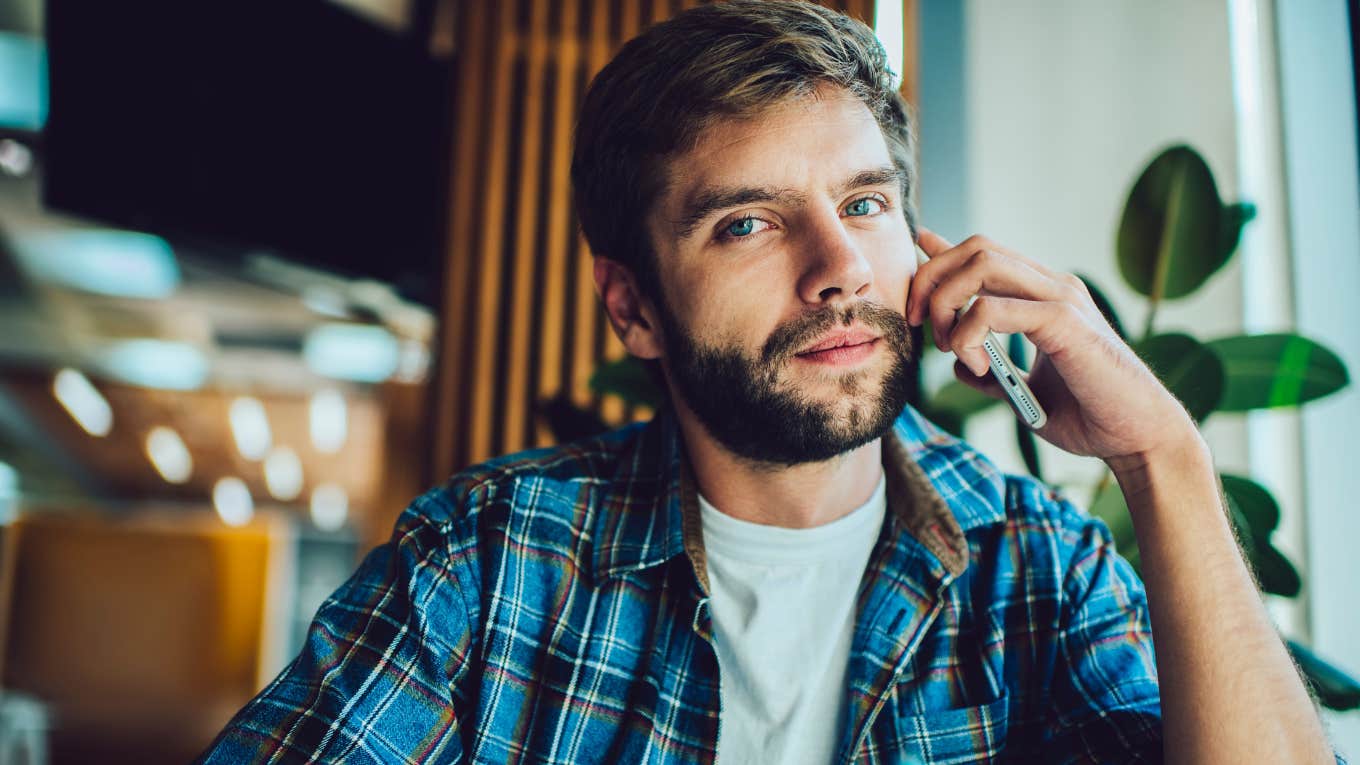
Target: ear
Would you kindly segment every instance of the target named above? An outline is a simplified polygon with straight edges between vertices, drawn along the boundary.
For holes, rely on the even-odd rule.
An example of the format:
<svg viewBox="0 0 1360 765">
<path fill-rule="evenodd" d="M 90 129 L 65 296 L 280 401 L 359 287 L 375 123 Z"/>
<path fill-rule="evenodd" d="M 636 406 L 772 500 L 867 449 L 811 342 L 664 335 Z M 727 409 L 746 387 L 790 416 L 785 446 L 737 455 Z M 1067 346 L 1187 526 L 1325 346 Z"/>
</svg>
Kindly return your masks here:
<svg viewBox="0 0 1360 765">
<path fill-rule="evenodd" d="M 603 304 L 614 331 L 631 354 L 644 360 L 661 358 L 663 345 L 656 314 L 651 303 L 643 298 L 631 269 L 616 261 L 602 256 L 594 256 L 593 273 L 596 292 Z"/>
</svg>

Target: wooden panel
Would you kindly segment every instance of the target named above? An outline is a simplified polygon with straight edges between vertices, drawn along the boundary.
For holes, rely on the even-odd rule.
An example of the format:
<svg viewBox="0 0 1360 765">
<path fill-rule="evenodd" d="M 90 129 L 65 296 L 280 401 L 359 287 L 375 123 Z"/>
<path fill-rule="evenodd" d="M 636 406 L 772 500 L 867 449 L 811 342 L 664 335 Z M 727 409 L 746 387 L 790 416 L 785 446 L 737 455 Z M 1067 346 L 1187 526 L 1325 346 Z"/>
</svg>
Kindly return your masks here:
<svg viewBox="0 0 1360 765">
<path fill-rule="evenodd" d="M 434 397 L 436 420 L 432 474 L 437 478 L 467 461 L 469 452 L 467 438 L 472 382 L 466 373 L 473 322 L 468 290 L 472 282 L 474 258 L 471 251 L 476 242 L 480 192 L 478 160 L 482 152 L 481 122 L 472 117 L 482 113 L 483 94 L 486 89 L 486 55 L 494 30 L 487 15 L 475 12 L 473 3 L 461 3 L 456 22 L 457 77 L 452 78 L 455 119 L 452 150 L 447 153 L 451 160 L 447 244 Z"/>
<path fill-rule="evenodd" d="M 539 177 L 543 138 L 542 123 L 543 102 L 547 96 L 543 75 L 549 50 L 548 46 L 534 42 L 524 47 L 523 86 L 520 90 L 522 115 L 521 146 L 518 177 L 513 185 L 517 189 L 515 246 L 513 253 L 507 253 L 513 260 L 511 278 L 514 288 L 509 310 L 502 310 L 502 320 L 511 322 L 504 409 L 503 414 L 504 441 L 510 442 L 509 449 L 521 449 L 528 445 L 529 434 L 525 427 L 533 406 L 527 387 L 531 356 L 530 336 L 533 314 L 531 301 L 537 279 L 536 264 L 535 230 L 543 224 L 538 207 L 538 193 L 545 179 Z M 531 0 L 529 40 L 537 41 L 546 38 L 547 0 Z"/>
<path fill-rule="evenodd" d="M 563 189 L 570 189 L 570 166 L 572 146 L 572 130 L 576 112 L 575 79 L 581 60 L 582 46 L 575 36 L 579 15 L 579 2 L 561 3 L 560 27 L 554 31 L 561 39 L 551 71 L 551 97 L 552 113 L 547 153 L 551 156 L 549 176 L 546 180 L 546 224 L 545 259 L 541 277 L 544 283 L 539 337 L 546 339 L 540 346 L 535 392 L 549 398 L 562 389 L 563 343 L 545 341 L 558 335 L 566 323 L 566 296 L 562 285 L 567 283 L 568 256 L 574 227 L 569 204 L 555 203 Z M 545 423 L 536 423 L 535 446 L 548 446 L 554 440 Z"/>
<path fill-rule="evenodd" d="M 437 479 L 467 465 L 500 454 L 553 443 L 553 437 L 538 414 L 544 402 L 560 396 L 589 409 L 613 426 L 651 413 L 613 398 L 592 395 L 588 379 L 602 360 L 622 357 L 625 350 L 609 328 L 594 292 L 591 255 L 579 233 L 571 205 L 569 169 L 576 110 L 589 80 L 623 43 L 645 28 L 703 0 L 522 0 L 494 4 L 468 1 L 460 4 L 455 33 L 458 68 L 451 97 L 455 107 L 449 188 L 449 226 L 435 400 L 436 434 L 432 465 Z M 868 22 L 873 18 L 873 0 L 826 0 L 826 4 Z M 904 91 L 914 93 L 914 46 L 910 46 Z M 908 40 L 914 40 L 915 2 L 906 0 Z"/>
<path fill-rule="evenodd" d="M 505 226 L 507 190 L 518 179 L 511 178 L 507 167 L 512 89 L 511 75 L 514 51 L 505 37 L 494 36 L 489 54 L 490 103 L 489 110 L 478 115 L 478 122 L 490 126 L 486 137 L 487 167 L 479 189 L 485 205 L 478 222 L 481 235 L 481 246 L 475 250 L 480 273 L 475 289 L 469 295 L 477 309 L 477 319 L 473 332 L 474 342 L 472 362 L 466 372 L 472 376 L 472 416 L 469 429 L 470 452 L 478 457 L 492 454 L 493 400 L 496 383 L 498 336 L 503 311 L 523 309 L 504 305 L 500 299 L 500 288 L 503 275 L 502 249 Z M 505 29 L 513 18 L 515 3 L 503 2 L 494 5 L 499 10 L 495 28 Z"/>
</svg>

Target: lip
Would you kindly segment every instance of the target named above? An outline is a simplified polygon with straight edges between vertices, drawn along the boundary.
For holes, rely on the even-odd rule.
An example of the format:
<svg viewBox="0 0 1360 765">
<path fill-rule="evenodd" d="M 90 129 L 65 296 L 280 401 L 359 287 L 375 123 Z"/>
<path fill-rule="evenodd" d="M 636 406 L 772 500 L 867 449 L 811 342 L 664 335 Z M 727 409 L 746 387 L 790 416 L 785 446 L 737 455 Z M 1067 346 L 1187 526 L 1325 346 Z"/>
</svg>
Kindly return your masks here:
<svg viewBox="0 0 1360 765">
<path fill-rule="evenodd" d="M 864 327 L 852 326 L 853 327 L 839 329 L 828 334 L 816 343 L 800 351 L 796 355 L 803 356 L 848 346 L 856 346 L 871 343 L 881 337 Z"/>
</svg>

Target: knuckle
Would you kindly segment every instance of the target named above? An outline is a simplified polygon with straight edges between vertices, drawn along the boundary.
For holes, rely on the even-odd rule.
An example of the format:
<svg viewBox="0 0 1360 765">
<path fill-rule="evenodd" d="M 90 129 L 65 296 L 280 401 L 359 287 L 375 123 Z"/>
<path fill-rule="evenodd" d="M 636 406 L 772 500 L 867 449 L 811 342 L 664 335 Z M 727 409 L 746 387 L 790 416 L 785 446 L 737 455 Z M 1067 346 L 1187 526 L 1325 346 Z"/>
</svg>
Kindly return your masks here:
<svg viewBox="0 0 1360 765">
<path fill-rule="evenodd" d="M 1079 277 L 1071 273 L 1064 273 L 1060 275 L 1062 281 L 1068 288 L 1073 296 L 1081 298 L 1089 297 L 1089 291 L 1084 281 Z"/>
<path fill-rule="evenodd" d="M 977 270 L 983 270 L 989 268 L 995 264 L 998 259 L 997 253 L 990 249 L 978 249 L 969 256 L 967 264 L 970 269 Z"/>
<path fill-rule="evenodd" d="M 1059 304 L 1060 318 L 1065 322 L 1069 323 L 1083 321 L 1085 317 L 1079 308 L 1071 303 L 1063 302 Z"/>
<path fill-rule="evenodd" d="M 969 249 L 974 249 L 983 250 L 994 249 L 990 239 L 983 235 L 975 233 L 969 236 L 963 243 Z"/>
</svg>

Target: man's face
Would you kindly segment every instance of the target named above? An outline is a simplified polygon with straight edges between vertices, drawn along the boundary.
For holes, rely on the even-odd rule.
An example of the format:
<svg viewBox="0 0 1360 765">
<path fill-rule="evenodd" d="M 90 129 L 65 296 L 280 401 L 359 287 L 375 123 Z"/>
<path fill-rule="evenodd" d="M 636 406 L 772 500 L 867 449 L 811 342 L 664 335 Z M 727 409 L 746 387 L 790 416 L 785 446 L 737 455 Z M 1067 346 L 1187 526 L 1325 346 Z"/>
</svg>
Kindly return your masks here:
<svg viewBox="0 0 1360 765">
<path fill-rule="evenodd" d="M 824 88 L 816 96 L 784 102 L 751 119 L 720 121 L 705 129 L 694 149 L 668 161 L 667 184 L 647 219 L 664 296 L 660 306 L 667 372 L 674 391 L 725 449 L 750 461 L 778 466 L 825 460 L 882 436 L 905 404 L 911 362 L 910 337 L 904 314 L 909 279 L 915 270 L 914 249 L 903 211 L 899 177 L 877 124 L 865 105 L 840 89 Z"/>
</svg>

